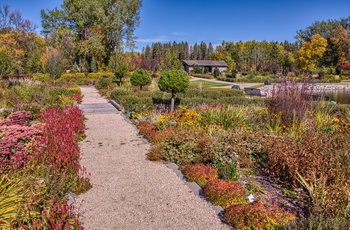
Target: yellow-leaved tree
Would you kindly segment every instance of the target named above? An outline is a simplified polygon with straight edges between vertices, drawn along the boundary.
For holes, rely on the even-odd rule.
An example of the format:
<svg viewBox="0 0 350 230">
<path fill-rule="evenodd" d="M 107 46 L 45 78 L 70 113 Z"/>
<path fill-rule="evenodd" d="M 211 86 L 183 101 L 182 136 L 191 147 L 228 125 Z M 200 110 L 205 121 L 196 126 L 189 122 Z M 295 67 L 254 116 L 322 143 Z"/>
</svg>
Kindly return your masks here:
<svg viewBox="0 0 350 230">
<path fill-rule="evenodd" d="M 313 70 L 317 67 L 316 66 L 317 61 L 321 58 L 326 50 L 327 44 L 327 40 L 320 35 L 316 34 L 311 37 L 310 41 L 304 42 L 301 47 L 297 54 L 298 58 L 298 63 L 299 69 L 302 71 Z"/>
</svg>

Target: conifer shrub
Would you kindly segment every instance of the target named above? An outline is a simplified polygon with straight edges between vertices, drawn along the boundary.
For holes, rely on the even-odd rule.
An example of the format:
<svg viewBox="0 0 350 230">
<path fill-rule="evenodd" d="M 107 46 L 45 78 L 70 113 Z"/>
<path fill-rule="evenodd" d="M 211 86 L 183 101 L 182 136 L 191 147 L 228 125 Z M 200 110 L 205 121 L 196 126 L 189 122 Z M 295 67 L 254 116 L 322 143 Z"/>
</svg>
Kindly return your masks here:
<svg viewBox="0 0 350 230">
<path fill-rule="evenodd" d="M 95 84 L 96 89 L 101 90 L 101 89 L 105 89 L 112 84 L 112 79 L 106 77 L 102 77 L 98 79 Z"/>
</svg>

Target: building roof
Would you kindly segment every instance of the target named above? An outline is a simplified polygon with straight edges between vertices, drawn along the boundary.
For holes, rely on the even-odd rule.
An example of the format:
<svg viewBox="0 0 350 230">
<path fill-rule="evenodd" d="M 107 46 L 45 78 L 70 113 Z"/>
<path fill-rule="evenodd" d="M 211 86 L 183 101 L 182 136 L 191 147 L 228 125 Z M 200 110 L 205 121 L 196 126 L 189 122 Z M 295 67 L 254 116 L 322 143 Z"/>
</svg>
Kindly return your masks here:
<svg viewBox="0 0 350 230">
<path fill-rule="evenodd" d="M 204 66 L 221 67 L 226 67 L 228 66 L 226 62 L 224 61 L 219 61 L 203 60 L 183 60 L 183 62 L 189 66 L 195 66 L 193 65 Z"/>
</svg>

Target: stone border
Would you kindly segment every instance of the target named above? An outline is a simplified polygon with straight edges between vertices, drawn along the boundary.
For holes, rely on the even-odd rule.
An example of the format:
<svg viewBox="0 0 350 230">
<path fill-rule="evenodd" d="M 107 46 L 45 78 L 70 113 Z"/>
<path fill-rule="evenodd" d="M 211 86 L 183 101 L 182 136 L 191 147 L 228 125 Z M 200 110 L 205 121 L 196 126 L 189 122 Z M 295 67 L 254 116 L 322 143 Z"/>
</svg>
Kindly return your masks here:
<svg viewBox="0 0 350 230">
<path fill-rule="evenodd" d="M 119 104 L 113 100 L 109 100 L 108 103 L 112 104 L 118 111 L 124 112 L 125 111 L 123 107 Z"/>
</svg>

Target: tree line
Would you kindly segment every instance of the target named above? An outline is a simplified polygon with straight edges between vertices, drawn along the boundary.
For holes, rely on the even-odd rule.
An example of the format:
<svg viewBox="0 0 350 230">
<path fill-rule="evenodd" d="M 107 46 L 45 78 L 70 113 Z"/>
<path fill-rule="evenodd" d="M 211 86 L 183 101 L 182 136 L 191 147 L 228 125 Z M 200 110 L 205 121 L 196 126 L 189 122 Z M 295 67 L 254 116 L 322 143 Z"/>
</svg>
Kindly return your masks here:
<svg viewBox="0 0 350 230">
<path fill-rule="evenodd" d="M 228 71 L 252 72 L 250 71 L 267 72 L 274 74 L 281 73 L 286 74 L 289 72 L 325 71 L 331 73 L 340 73 L 342 65 L 350 61 L 350 33 L 346 30 L 347 26 L 346 18 L 338 20 L 317 21 L 310 26 L 303 30 L 298 30 L 295 37 L 297 41 L 293 43 L 286 41 L 282 42 L 270 41 L 258 41 L 252 40 L 244 42 L 240 41 L 236 42 L 224 41 L 219 45 L 214 48 L 212 43 L 207 44 L 203 42 L 190 45 L 186 42 L 176 43 L 177 42 L 163 44 L 159 43 L 154 43 L 143 48 L 140 56 L 136 58 L 137 67 L 144 68 L 152 71 L 166 69 L 179 68 L 182 60 L 190 59 L 193 60 L 224 60 L 229 66 Z"/>
<path fill-rule="evenodd" d="M 258 41 L 224 41 L 218 45 L 202 42 L 188 45 L 188 42 L 154 43 L 143 48 L 141 52 L 127 51 L 124 50 L 135 50 L 135 40 L 134 31 L 140 22 L 139 9 L 141 5 L 141 0 L 64 0 L 61 6 L 52 10 L 41 10 L 42 24 L 42 30 L 40 35 L 36 33 L 37 26 L 27 19 L 23 19 L 19 10 L 11 11 L 10 6 L 6 5 L 0 7 L 0 75 L 12 73 L 18 74 L 29 73 L 48 73 L 55 78 L 65 71 L 78 72 L 115 72 L 119 69 L 132 71 L 137 68 L 141 68 L 151 71 L 161 71 L 171 69 L 181 69 L 183 60 L 224 60 L 229 66 L 228 71 L 250 72 L 255 71 L 274 74 L 281 73 L 285 75 L 289 72 L 315 72 L 340 73 L 344 67 L 348 68 L 350 59 L 350 36 L 345 18 L 323 21 L 316 21 L 310 26 L 296 32 L 296 42 Z"/>
</svg>

